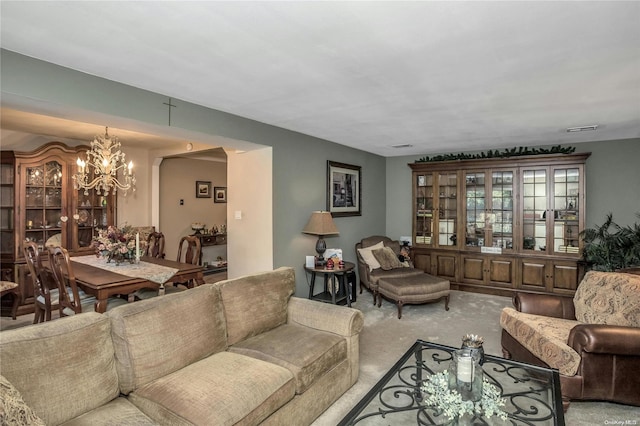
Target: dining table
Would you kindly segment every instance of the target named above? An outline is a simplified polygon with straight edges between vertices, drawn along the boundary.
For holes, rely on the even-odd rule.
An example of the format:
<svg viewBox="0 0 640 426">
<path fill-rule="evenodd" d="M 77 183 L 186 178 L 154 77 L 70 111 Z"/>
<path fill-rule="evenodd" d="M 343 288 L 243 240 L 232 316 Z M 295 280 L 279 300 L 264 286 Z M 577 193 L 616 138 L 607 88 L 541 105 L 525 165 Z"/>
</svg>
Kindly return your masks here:
<svg viewBox="0 0 640 426">
<path fill-rule="evenodd" d="M 84 292 L 96 298 L 95 311 L 101 313 L 106 311 L 108 298 L 117 295 L 130 295 L 143 288 L 162 289 L 165 283 L 176 282 L 195 282 L 197 286 L 204 284 L 203 271 L 202 266 L 159 258 L 149 257 L 141 257 L 139 262 L 130 263 L 126 262 L 117 265 L 112 262 L 107 263 L 104 258 L 98 258 L 94 255 L 88 256 L 71 256 L 71 260 L 76 283 Z"/>
</svg>

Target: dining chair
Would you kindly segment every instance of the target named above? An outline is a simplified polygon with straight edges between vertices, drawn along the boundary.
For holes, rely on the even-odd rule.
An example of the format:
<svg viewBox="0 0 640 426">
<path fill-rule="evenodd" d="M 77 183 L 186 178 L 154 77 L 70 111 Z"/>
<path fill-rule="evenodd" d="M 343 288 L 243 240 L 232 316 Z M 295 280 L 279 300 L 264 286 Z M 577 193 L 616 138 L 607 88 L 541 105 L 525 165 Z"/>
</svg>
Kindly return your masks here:
<svg viewBox="0 0 640 426">
<path fill-rule="evenodd" d="M 185 236 L 180 239 L 178 250 L 177 262 L 193 264 L 197 265 L 199 262 L 201 246 L 199 238 L 194 236 Z M 185 282 L 177 282 L 161 284 L 158 290 L 155 289 L 145 288 L 137 290 L 134 294 L 134 299 L 142 300 L 186 290 L 188 288 L 194 287 L 193 286 L 192 280 Z"/>
<path fill-rule="evenodd" d="M 201 244 L 200 239 L 196 236 L 191 235 L 189 236 L 183 236 L 180 240 L 178 249 L 177 260 L 178 262 L 187 263 L 195 265 L 198 265 L 199 263 L 201 248 Z M 183 249 L 184 251 L 184 257 L 183 254 Z"/>
<path fill-rule="evenodd" d="M 92 296 L 82 298 L 80 289 L 78 288 L 68 252 L 65 248 L 56 246 L 49 248 L 49 260 L 53 275 L 59 290 L 59 303 L 60 317 L 73 315 L 94 310 L 94 306 L 96 302 L 96 298 Z M 106 310 L 128 303 L 126 300 L 116 297 L 109 297 Z"/>
<path fill-rule="evenodd" d="M 56 285 L 55 289 L 49 285 L 50 281 L 50 275 L 43 269 L 40 251 L 36 243 L 32 241 L 24 241 L 23 251 L 30 276 L 32 280 L 34 291 L 34 305 L 35 311 L 33 324 L 51 320 L 52 311 L 59 308 L 59 292 Z"/>
<path fill-rule="evenodd" d="M 159 232 L 151 232 L 147 238 L 147 247 L 145 252 L 145 256 L 157 258 L 165 258 L 165 238 L 163 233 Z"/>
<path fill-rule="evenodd" d="M 4 296 L 9 294 L 13 294 L 13 301 L 11 314 L 13 320 L 16 320 L 18 306 L 20 301 L 21 295 L 18 284 L 14 282 L 10 281 L 0 281 L 0 298 Z"/>
<path fill-rule="evenodd" d="M 200 238 L 192 235 L 190 236 L 185 236 L 180 239 L 177 257 L 177 262 L 186 263 L 199 266 L 201 250 L 201 243 Z M 194 284 L 192 279 L 187 282 L 174 282 L 174 286 L 183 285 L 190 289 Z"/>
</svg>

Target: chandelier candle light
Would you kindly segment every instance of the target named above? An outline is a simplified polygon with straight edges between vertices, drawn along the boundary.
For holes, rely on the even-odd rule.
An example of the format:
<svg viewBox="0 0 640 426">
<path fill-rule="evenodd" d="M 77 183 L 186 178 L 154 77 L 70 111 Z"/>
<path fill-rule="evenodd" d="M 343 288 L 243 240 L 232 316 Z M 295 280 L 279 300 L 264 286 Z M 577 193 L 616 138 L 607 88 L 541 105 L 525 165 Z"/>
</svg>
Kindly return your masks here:
<svg viewBox="0 0 640 426">
<path fill-rule="evenodd" d="M 99 196 L 102 192 L 107 196 L 111 190 L 115 193 L 118 189 L 124 191 L 124 196 L 130 188 L 134 191 L 136 180 L 133 170 L 133 163 L 126 164 L 125 155 L 121 150 L 121 144 L 117 137 L 112 137 L 108 135 L 108 127 L 105 127 L 105 136 L 96 136 L 91 143 L 91 150 L 87 151 L 86 161 L 79 158 L 77 160 L 78 172 L 73 176 L 75 189 L 84 189 L 84 194 L 88 195 L 88 189 L 95 189 Z M 123 181 L 118 180 L 118 172 L 122 170 L 122 177 Z"/>
</svg>

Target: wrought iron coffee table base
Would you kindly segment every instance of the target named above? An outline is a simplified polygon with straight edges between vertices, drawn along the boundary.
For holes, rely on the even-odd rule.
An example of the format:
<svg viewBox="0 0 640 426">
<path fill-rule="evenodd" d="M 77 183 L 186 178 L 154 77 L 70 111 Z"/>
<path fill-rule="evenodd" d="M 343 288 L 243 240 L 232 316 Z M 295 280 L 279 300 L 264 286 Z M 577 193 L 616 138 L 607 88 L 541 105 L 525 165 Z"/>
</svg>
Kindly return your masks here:
<svg viewBox="0 0 640 426">
<path fill-rule="evenodd" d="M 448 369 L 452 357 L 451 353 L 456 348 L 418 340 L 389 371 L 345 417 L 338 425 L 345 425 L 445 425 L 456 424 L 455 420 L 450 419 L 437 407 L 429 406 L 424 403 L 425 396 L 421 390 L 422 385 L 429 376 Z M 506 403 L 503 409 L 508 413 L 508 418 L 505 422 L 494 416 L 488 419 L 478 414 L 467 420 L 474 425 L 564 425 L 559 376 L 558 371 L 487 355 L 483 366 L 484 378 L 499 388 Z"/>
</svg>

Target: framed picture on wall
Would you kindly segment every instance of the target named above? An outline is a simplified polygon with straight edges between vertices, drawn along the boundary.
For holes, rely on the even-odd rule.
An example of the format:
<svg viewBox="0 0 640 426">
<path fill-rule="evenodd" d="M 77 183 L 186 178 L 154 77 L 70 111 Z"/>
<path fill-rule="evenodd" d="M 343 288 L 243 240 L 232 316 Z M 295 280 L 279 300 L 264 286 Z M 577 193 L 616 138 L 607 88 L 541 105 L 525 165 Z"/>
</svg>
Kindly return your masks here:
<svg viewBox="0 0 640 426">
<path fill-rule="evenodd" d="M 214 187 L 214 202 L 217 203 L 226 203 L 227 201 L 227 188 L 225 187 Z"/>
<path fill-rule="evenodd" d="M 347 216 L 361 216 L 361 167 L 332 161 L 327 161 L 327 209 L 334 217 Z"/>
<path fill-rule="evenodd" d="M 211 198 L 211 182 L 209 181 L 196 181 L 196 198 Z"/>
</svg>

